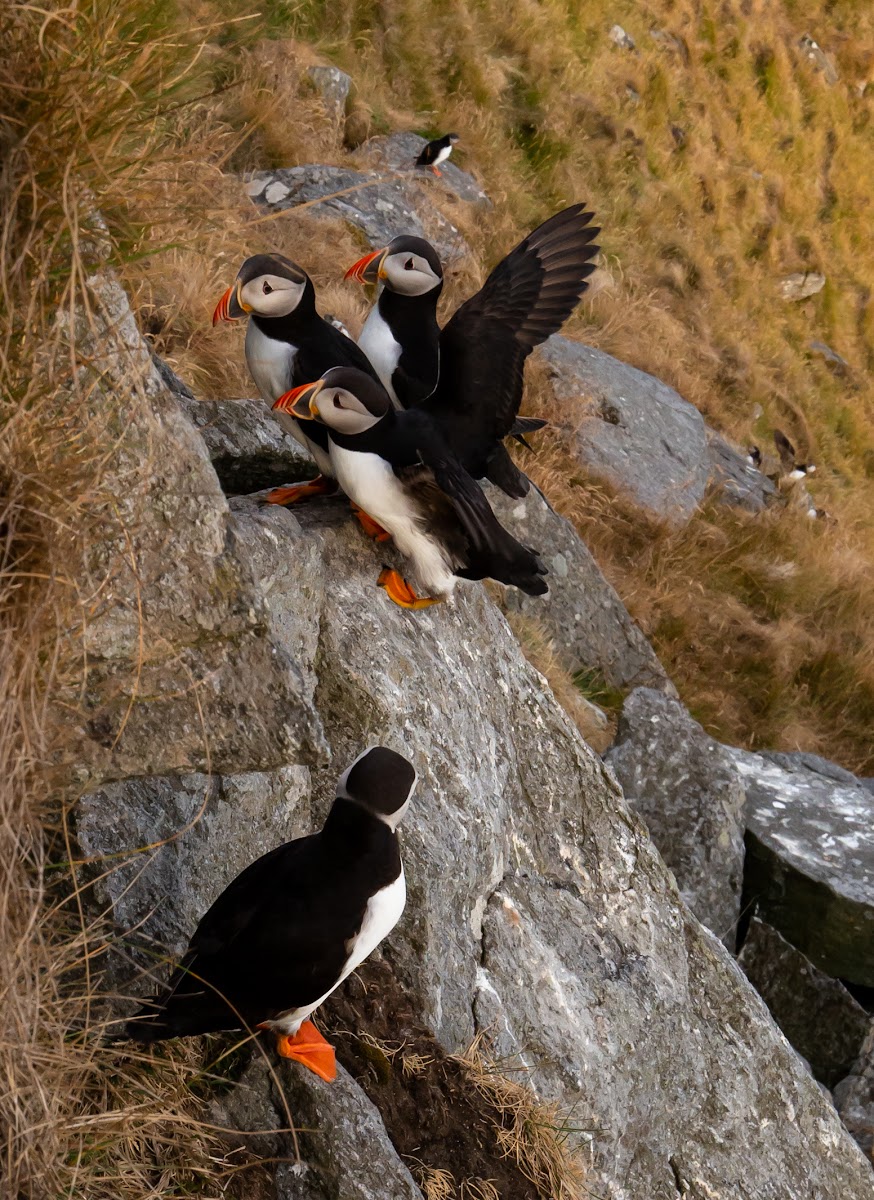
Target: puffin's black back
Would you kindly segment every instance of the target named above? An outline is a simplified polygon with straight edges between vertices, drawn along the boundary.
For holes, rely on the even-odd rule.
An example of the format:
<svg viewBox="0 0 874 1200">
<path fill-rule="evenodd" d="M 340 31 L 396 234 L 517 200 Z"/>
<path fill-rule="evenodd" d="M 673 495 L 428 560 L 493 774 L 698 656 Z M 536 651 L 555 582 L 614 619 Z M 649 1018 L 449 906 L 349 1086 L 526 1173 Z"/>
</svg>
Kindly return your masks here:
<svg viewBox="0 0 874 1200">
<path fill-rule="evenodd" d="M 348 956 L 346 944 L 358 932 L 370 896 L 397 878 L 401 868 L 397 837 L 385 823 L 350 800 L 337 799 L 321 832 L 284 844 L 254 862 L 227 887 L 201 920 L 183 959 L 163 993 L 147 1003 L 125 1029 L 128 1037 L 142 1042 L 236 1028 L 250 1028 L 286 1010 L 311 1004 L 335 986 Z"/>
</svg>

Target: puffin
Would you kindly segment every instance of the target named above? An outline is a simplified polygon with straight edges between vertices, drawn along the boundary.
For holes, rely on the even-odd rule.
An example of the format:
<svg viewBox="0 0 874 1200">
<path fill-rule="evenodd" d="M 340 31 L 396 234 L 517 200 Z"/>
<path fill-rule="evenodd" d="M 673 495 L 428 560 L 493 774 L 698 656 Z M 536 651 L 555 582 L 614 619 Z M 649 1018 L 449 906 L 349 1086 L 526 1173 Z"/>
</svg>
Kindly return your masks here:
<svg viewBox="0 0 874 1200">
<path fill-rule="evenodd" d="M 351 338 L 317 312 L 314 284 L 301 267 L 281 254 L 258 254 L 245 259 L 233 284 L 224 293 L 214 311 L 212 324 L 249 317 L 244 350 L 249 371 L 263 398 L 270 403 L 295 386 L 335 366 L 353 366 L 365 372 L 374 372 L 366 355 Z M 304 424 L 283 415 L 279 420 L 313 458 L 321 474 L 309 482 L 273 489 L 265 498 L 266 503 L 289 505 L 306 497 L 336 492 L 338 486 L 332 476 L 325 429 L 312 421 Z"/>
<path fill-rule="evenodd" d="M 336 1076 L 335 1052 L 308 1018 L 393 929 L 405 908 L 406 889 L 397 831 L 412 796 L 418 773 L 404 756 L 384 746 L 372 746 L 357 757 L 340 778 L 328 817 L 319 832 L 285 843 L 253 862 L 224 890 L 199 923 L 186 952 L 163 993 L 147 1001 L 125 1027 L 126 1037 L 143 1044 L 225 1030 L 266 1030 L 275 1034 L 278 1055 L 301 1063 L 329 1082 Z"/>
<path fill-rule="evenodd" d="M 402 236 L 363 257 L 346 272 L 346 279 L 384 284 L 358 340 L 396 406 L 407 408 L 423 404 L 447 417 L 445 431 L 451 445 L 475 479 L 487 478 L 513 498 L 526 496 L 530 481 L 515 465 L 502 443 L 507 435 L 521 437 L 546 422 L 517 417 L 523 394 L 525 361 L 532 350 L 561 328 L 585 291 L 600 247 L 594 241 L 601 230 L 591 224 L 594 214 L 577 203 L 551 217 L 522 240 L 493 270 L 480 290 L 461 305 L 441 331 L 437 319 L 437 304 L 443 285 L 443 269 L 435 249 L 424 239 Z M 466 444 L 472 425 L 483 432 L 487 412 L 491 438 L 472 452 Z"/>
<path fill-rule="evenodd" d="M 451 154 L 453 148 L 459 141 L 459 135 L 453 132 L 428 142 L 422 150 L 415 163 L 415 167 L 429 167 L 435 176 L 439 177 L 443 174 L 439 169 L 439 165 L 447 160 Z"/>
<path fill-rule="evenodd" d="M 780 429 L 775 429 L 773 435 L 780 462 L 780 481 L 795 483 L 816 472 L 816 464 L 798 462 L 795 448 L 787 436 Z"/>
<path fill-rule="evenodd" d="M 397 571 L 384 567 L 377 581 L 394 603 L 406 609 L 423 609 L 440 601 L 451 601 L 458 578 L 477 580 L 490 578 L 534 596 L 546 594 L 545 569 L 535 552 L 519 543 L 498 521 L 483 492 L 449 444 L 443 412 L 419 408 L 396 410 L 381 383 L 353 368 L 334 368 L 314 383 L 297 387 L 275 402 L 274 408 L 305 420 L 308 416 L 324 424 L 328 430 L 332 468 L 344 491 L 393 538 L 396 546 L 412 563 L 417 590 Z M 493 436 L 486 420 L 486 437 Z"/>
<path fill-rule="evenodd" d="M 748 448 L 746 459 L 747 464 L 760 471 L 762 464 L 762 454 L 759 446 L 755 444 L 751 444 Z"/>
</svg>

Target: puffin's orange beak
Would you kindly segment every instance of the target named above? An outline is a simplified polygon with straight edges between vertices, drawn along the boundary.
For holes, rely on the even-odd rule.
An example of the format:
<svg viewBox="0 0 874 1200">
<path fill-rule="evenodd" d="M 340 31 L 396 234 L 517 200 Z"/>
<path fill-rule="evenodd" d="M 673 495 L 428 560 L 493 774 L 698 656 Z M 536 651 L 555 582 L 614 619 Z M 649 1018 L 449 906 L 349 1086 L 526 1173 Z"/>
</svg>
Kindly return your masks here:
<svg viewBox="0 0 874 1200">
<path fill-rule="evenodd" d="M 283 412 L 298 419 L 307 420 L 319 420 L 319 415 L 315 403 L 315 399 L 324 385 L 322 379 L 315 382 L 302 385 L 290 390 L 278 398 L 272 405 L 272 410 Z"/>
<path fill-rule="evenodd" d="M 220 321 L 230 321 L 238 319 L 247 314 L 251 311 L 251 307 L 245 304 L 240 297 L 241 284 L 238 280 L 224 293 L 214 311 L 212 319 L 213 328 Z"/>
<path fill-rule="evenodd" d="M 375 282 L 379 279 L 385 278 L 382 268 L 382 260 L 387 252 L 387 248 L 381 248 L 366 255 L 356 262 L 344 275 L 344 280 L 353 279 L 360 283 Z"/>
</svg>

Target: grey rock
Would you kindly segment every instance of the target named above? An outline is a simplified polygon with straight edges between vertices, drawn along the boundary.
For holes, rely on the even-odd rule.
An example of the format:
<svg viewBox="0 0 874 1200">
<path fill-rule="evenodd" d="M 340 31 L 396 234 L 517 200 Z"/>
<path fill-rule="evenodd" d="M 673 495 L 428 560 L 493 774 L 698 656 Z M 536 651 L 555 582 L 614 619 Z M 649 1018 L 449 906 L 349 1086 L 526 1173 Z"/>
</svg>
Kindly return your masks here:
<svg viewBox="0 0 874 1200">
<path fill-rule="evenodd" d="M 282 211 L 325 196 L 324 202 L 314 204 L 310 211 L 316 215 L 340 217 L 362 230 L 371 248 L 383 246 L 398 234 L 407 234 L 424 237 L 431 241 L 445 262 L 455 262 L 469 252 L 469 247 L 457 229 L 430 201 L 425 191 L 413 179 L 409 182 L 390 179 L 379 173 L 354 171 L 346 168 L 314 164 L 259 172 L 247 182 L 247 191 L 257 205 L 267 211 Z"/>
<path fill-rule="evenodd" d="M 708 428 L 706 432 L 710 467 L 710 486 L 724 503 L 754 513 L 759 512 L 778 497 L 777 488 L 767 476 L 747 462 L 746 457 L 719 434 Z"/>
<path fill-rule="evenodd" d="M 327 116 L 338 130 L 341 130 L 345 119 L 347 101 L 351 90 L 352 80 L 350 76 L 335 66 L 312 66 L 307 69 L 306 74 L 322 97 Z"/>
<path fill-rule="evenodd" d="M 89 597 L 84 641 L 89 667 L 83 683 L 77 676 L 61 698 L 67 704 L 65 742 L 84 786 L 130 775 L 192 770 L 259 770 L 320 757 L 325 751 L 318 717 L 305 700 L 301 675 L 270 638 L 269 615 L 253 582 L 245 548 L 235 539 L 226 504 L 202 441 L 157 372 L 135 322 L 124 291 L 110 273 L 101 271 L 87 278 L 91 313 L 62 318 L 65 330 L 75 342 L 78 382 L 88 396 L 90 429 L 105 449 L 104 484 L 112 498 L 83 533 L 84 550 L 76 583 L 80 596 Z M 268 690 L 254 703 L 248 679 L 261 678 Z"/>
<path fill-rule="evenodd" d="M 738 960 L 748 978 L 762 997 L 787 1039 L 809 1064 L 815 1078 L 830 1088 L 847 1075 L 857 1059 L 871 1024 L 871 1018 L 841 983 L 820 971 L 774 929 L 757 918 L 752 919 Z"/>
<path fill-rule="evenodd" d="M 627 799 L 645 821 L 653 841 L 677 879 L 681 894 L 696 917 L 729 947 L 733 949 L 742 888 L 744 848 L 744 793 L 729 755 L 691 717 L 679 701 L 643 687 L 632 692 L 623 706 L 614 746 L 605 757 L 621 785 Z"/>
<path fill-rule="evenodd" d="M 826 277 L 819 272 L 797 272 L 782 278 L 779 282 L 779 290 L 782 298 L 791 301 L 799 301 L 817 294 L 825 287 Z"/>
<path fill-rule="evenodd" d="M 843 376 L 849 372 L 849 362 L 825 343 L 814 340 L 808 344 L 809 351 L 815 356 L 823 359 L 828 366 L 835 374 Z"/>
<path fill-rule="evenodd" d="M 213 1123 L 228 1128 L 227 1141 L 255 1151 L 260 1157 L 285 1160 L 276 1165 L 275 1200 L 422 1200 L 422 1194 L 392 1145 L 378 1111 L 341 1065 L 333 1084 L 327 1084 L 309 1072 L 281 1062 L 275 1064 L 271 1057 L 256 1056 L 233 1089 L 212 1106 Z M 288 1111 L 299 1131 L 300 1163 L 296 1161 L 294 1142 L 288 1130 Z M 236 1137 L 233 1130 L 252 1131 L 256 1137 Z"/>
<path fill-rule="evenodd" d="M 839 75 L 832 61 L 810 35 L 804 34 L 799 40 L 799 44 L 807 60 L 821 72 L 829 85 L 835 85 L 839 80 Z"/>
<path fill-rule="evenodd" d="M 368 140 L 360 151 L 379 165 L 402 174 L 409 174 L 427 186 L 440 185 L 429 169 L 415 168 L 416 160 L 427 143 L 425 138 L 411 132 L 401 132 L 385 137 L 375 137 Z M 491 207 L 491 201 L 473 176 L 460 168 L 450 159 L 440 165 L 442 183 L 461 200 L 482 207 Z"/>
<path fill-rule="evenodd" d="M 501 521 L 523 544 L 537 549 L 548 569 L 549 595 L 532 599 L 515 589 L 506 589 L 503 602 L 507 610 L 520 612 L 536 618 L 552 638 L 570 672 L 596 670 L 611 686 L 621 689 L 637 686 L 650 686 L 676 694 L 649 642 L 635 624 L 611 585 L 607 582 L 586 545 L 569 522 L 556 513 L 534 486 L 523 500 L 510 499 L 493 487 L 487 487 L 489 501 Z"/>
<path fill-rule="evenodd" d="M 850 1073 L 834 1087 L 833 1096 L 843 1122 L 874 1166 L 874 1021 L 872 1021 L 858 1058 Z"/>
<path fill-rule="evenodd" d="M 621 25 L 615 24 L 611 27 L 608 35 L 612 43 L 621 49 L 630 50 L 635 50 L 636 46 L 634 39 L 627 33 Z"/>
<path fill-rule="evenodd" d="M 586 345 L 553 334 L 539 351 L 552 371 L 556 398 L 569 406 L 568 424 L 576 430 L 575 450 L 577 458 L 588 469 L 631 497 L 641 508 L 672 524 L 688 522 L 703 498 L 711 469 L 705 427 L 699 411 L 661 381 Z M 581 400 L 589 400 L 580 422 Z"/>
<path fill-rule="evenodd" d="M 811 752 L 797 751 L 787 752 L 763 751 L 761 757 L 788 771 L 808 771 L 827 779 L 853 787 L 862 783 L 853 773 L 833 762 Z"/>
<path fill-rule="evenodd" d="M 758 905 L 759 915 L 824 972 L 861 985 L 874 986 L 874 795 L 857 783 L 839 782 L 805 768 L 786 770 L 763 756 L 733 749 L 732 754 L 747 794 L 747 847 L 745 900 Z"/>
<path fill-rule="evenodd" d="M 268 404 L 259 399 L 201 401 L 180 395 L 180 404 L 202 436 L 224 492 L 230 495 L 243 494 L 312 478 L 318 470 L 305 451 L 292 435 L 284 431 L 273 415 Z"/>
</svg>

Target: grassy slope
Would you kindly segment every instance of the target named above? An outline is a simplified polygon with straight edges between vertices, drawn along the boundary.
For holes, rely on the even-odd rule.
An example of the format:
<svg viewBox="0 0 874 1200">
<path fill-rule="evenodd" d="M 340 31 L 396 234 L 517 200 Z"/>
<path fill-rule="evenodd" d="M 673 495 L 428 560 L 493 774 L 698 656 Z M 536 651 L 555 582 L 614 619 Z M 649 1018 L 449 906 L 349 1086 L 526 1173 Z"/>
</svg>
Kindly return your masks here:
<svg viewBox="0 0 874 1200">
<path fill-rule="evenodd" d="M 245 79 L 219 108 L 231 130 L 258 120 L 261 129 L 235 143 L 228 161 L 239 167 L 344 157 L 299 81 L 298 68 L 316 52 L 351 71 L 356 85 L 350 128 L 355 139 L 398 128 L 460 131 L 465 161 L 479 174 L 497 205 L 488 228 L 466 229 L 485 264 L 524 229 L 565 202 L 585 197 L 603 222 L 608 284 L 576 317 L 568 331 L 672 383 L 717 427 L 744 443 L 754 439 L 768 446 L 772 427 L 779 425 L 820 465 L 813 494 L 839 523 L 826 526 L 784 512 L 754 519 L 707 510 L 679 535 L 643 523 L 581 477 L 559 440 L 548 441 L 529 468 L 584 532 L 603 567 L 653 641 L 691 710 L 721 738 L 746 745 L 820 750 L 859 770 L 874 772 L 874 588 L 874 392 L 870 381 L 874 358 L 872 88 L 865 89 L 874 47 L 874 16 L 854 2 L 802 5 L 786 0 L 653 0 L 648 5 L 617 1 L 609 11 L 637 40 L 635 54 L 612 45 L 602 4 L 532 0 L 343 0 L 292 5 L 268 0 L 263 16 L 274 42 L 226 43 L 214 60 L 222 77 Z M 152 280 L 146 303 L 164 308 L 162 345 L 213 392 L 245 387 L 237 345 L 202 331 L 208 303 L 241 254 L 264 244 L 295 252 L 315 275 L 327 306 L 359 318 L 361 304 L 337 285 L 349 232 L 324 233 L 304 216 L 246 231 L 242 213 L 224 214 L 203 246 L 190 237 L 186 271 L 171 258 Z M 776 283 L 784 273 L 820 270 L 829 280 L 819 296 L 799 304 L 780 300 Z M 837 61 L 841 82 L 830 88 L 796 45 L 805 31 L 817 38 Z M 812 339 L 827 342 L 850 362 L 850 373 L 839 377 L 807 350 Z M 197 16 L 240 15 L 238 0 L 200 0 Z M 447 309 L 474 283 L 476 267 L 447 289 Z M 544 409 L 547 393 L 533 379 L 530 404 Z"/>
</svg>

